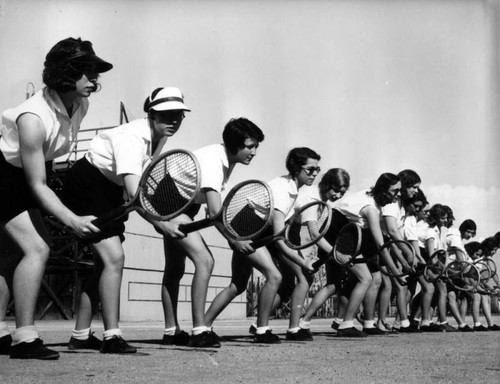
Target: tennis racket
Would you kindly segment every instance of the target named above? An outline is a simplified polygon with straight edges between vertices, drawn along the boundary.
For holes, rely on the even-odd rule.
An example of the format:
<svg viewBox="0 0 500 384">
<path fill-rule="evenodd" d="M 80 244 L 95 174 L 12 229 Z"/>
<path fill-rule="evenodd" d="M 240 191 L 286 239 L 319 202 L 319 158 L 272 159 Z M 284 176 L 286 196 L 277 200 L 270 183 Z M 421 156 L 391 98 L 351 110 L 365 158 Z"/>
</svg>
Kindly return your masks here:
<svg viewBox="0 0 500 384">
<path fill-rule="evenodd" d="M 465 291 L 472 291 L 476 289 L 480 281 L 480 274 L 477 268 L 471 262 L 455 260 L 448 264 L 445 269 L 443 274 L 446 281 L 453 287 L 458 290 Z"/>
<path fill-rule="evenodd" d="M 413 270 L 413 264 L 416 254 L 414 248 L 409 242 L 402 240 L 391 240 L 381 246 L 378 251 L 377 257 L 379 261 L 384 250 L 388 251 L 394 265 L 394 270 L 388 266 L 382 264 L 381 272 L 390 277 L 397 278 L 410 275 Z"/>
<path fill-rule="evenodd" d="M 423 274 L 425 280 L 429 282 L 433 282 L 437 281 L 443 273 L 446 265 L 446 260 L 447 256 L 445 250 L 437 250 L 431 255 L 427 261 L 427 264 L 424 269 Z"/>
<path fill-rule="evenodd" d="M 226 237 L 233 240 L 249 240 L 259 235 L 271 222 L 274 205 L 271 191 L 269 186 L 264 182 L 257 180 L 249 180 L 240 183 L 230 190 L 223 202 L 221 209 L 215 216 L 206 218 L 198 221 L 179 225 L 179 230 L 185 234 L 215 225 L 221 232 Z"/>
<path fill-rule="evenodd" d="M 136 210 L 147 219 L 160 221 L 167 220 L 177 216 L 187 209 L 193 202 L 200 189 L 201 176 L 200 169 L 197 159 L 191 152 L 180 149 L 176 149 L 164 153 L 150 163 L 141 176 L 137 191 L 133 198 L 123 205 L 114 210 L 95 219 L 92 223 L 98 227 L 102 228 L 132 211 Z"/>
<path fill-rule="evenodd" d="M 355 257 L 359 255 L 361 246 L 362 235 L 361 228 L 356 223 L 348 223 L 341 228 L 337 235 L 333 249 L 331 254 L 325 258 L 315 261 L 312 266 L 316 272 L 324 263 L 333 258 L 340 266 L 346 266 L 349 264 L 354 264 L 358 260 L 361 262 L 366 262 L 365 259 L 355 259 Z"/>
<path fill-rule="evenodd" d="M 488 257 L 484 257 L 480 259 L 479 260 L 487 265 L 491 272 L 491 277 L 495 276 L 495 275 L 497 272 L 497 267 L 495 261 Z"/>
<path fill-rule="evenodd" d="M 294 214 L 285 224 L 285 226 L 279 233 L 267 236 L 252 242 L 251 246 L 256 249 L 269 244 L 275 241 L 282 240 L 290 248 L 294 250 L 298 250 L 306 248 L 314 244 L 322 238 L 327 231 L 329 227 L 331 219 L 331 209 L 327 204 L 321 201 L 316 201 L 307 204 L 297 210 Z"/>
</svg>

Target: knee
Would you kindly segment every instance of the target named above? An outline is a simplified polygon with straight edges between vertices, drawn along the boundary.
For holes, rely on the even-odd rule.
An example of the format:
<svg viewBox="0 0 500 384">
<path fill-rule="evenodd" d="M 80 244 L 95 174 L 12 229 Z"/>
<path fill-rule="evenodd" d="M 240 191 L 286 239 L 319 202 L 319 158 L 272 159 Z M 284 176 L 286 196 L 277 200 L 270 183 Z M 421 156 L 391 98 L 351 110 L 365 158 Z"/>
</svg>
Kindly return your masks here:
<svg viewBox="0 0 500 384">
<path fill-rule="evenodd" d="M 382 281 L 381 277 L 378 273 L 377 275 L 372 275 L 371 287 L 375 289 L 376 287 L 376 289 L 380 288 Z"/>
<path fill-rule="evenodd" d="M 37 262 L 41 263 L 45 265 L 47 263 L 50 253 L 50 248 L 48 244 L 44 241 L 40 240 L 31 245 L 31 247 L 25 252 L 24 257 L 28 257 L 31 260 L 36 263 Z"/>
<path fill-rule="evenodd" d="M 123 252 L 118 252 L 116 253 L 110 253 L 105 256 L 106 257 L 101 257 L 102 260 L 105 268 L 111 268 L 109 269 L 119 270 L 123 269 L 124 265 L 124 261 L 125 257 Z"/>
</svg>

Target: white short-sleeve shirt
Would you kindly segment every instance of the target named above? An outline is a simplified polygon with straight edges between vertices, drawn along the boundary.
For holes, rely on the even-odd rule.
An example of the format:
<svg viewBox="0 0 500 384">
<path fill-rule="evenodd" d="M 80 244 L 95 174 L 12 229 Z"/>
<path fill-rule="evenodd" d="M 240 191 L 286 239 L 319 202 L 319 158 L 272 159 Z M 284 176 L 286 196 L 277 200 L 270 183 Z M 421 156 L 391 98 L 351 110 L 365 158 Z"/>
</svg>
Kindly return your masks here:
<svg viewBox="0 0 500 384">
<path fill-rule="evenodd" d="M 37 115 L 41 120 L 46 131 L 46 135 L 43 150 L 44 156 L 46 161 L 51 161 L 70 152 L 71 146 L 76 140 L 78 131 L 82 121 L 88 110 L 89 103 L 87 98 L 76 99 L 72 109 L 73 114 L 70 118 L 65 107 L 56 91 L 47 87 L 45 87 L 17 107 L 4 111 L 2 115 L 2 122 L 0 130 L 0 148 L 7 162 L 18 167 L 22 166 L 19 148 L 19 135 L 17 121 L 20 116 L 26 113 Z"/>
<path fill-rule="evenodd" d="M 399 202 L 394 202 L 381 207 L 381 217 L 394 217 L 396 220 L 396 224 L 398 229 L 402 236 L 404 236 L 404 227 L 405 209 L 401 206 Z M 387 227 L 385 221 L 386 220 L 382 220 L 383 224 L 381 228 L 384 235 L 388 235 Z"/>
<path fill-rule="evenodd" d="M 118 185 L 124 186 L 123 177 L 125 174 L 142 175 L 144 169 L 151 159 L 151 131 L 148 120 L 146 118 L 139 119 L 112 129 L 101 132 L 91 140 L 88 151 L 85 156 L 89 162 L 101 171 L 106 178 Z"/>
<path fill-rule="evenodd" d="M 225 146 L 222 144 L 212 144 L 193 151 L 193 153 L 199 162 L 201 170 L 201 189 L 211 189 L 219 193 L 223 192 L 226 188 L 229 177 L 235 165 L 230 166 Z M 204 193 L 200 193 L 196 201 L 197 203 L 202 204 L 206 203 L 206 197 Z"/>
<path fill-rule="evenodd" d="M 461 250 L 463 254 L 465 261 L 472 261 L 465 249 L 464 244 L 462 240 L 460 231 L 456 227 L 452 227 L 448 229 L 445 239 L 445 244 L 447 249 L 450 247 L 455 247 Z M 456 255 L 451 253 L 450 260 L 456 260 Z"/>
<path fill-rule="evenodd" d="M 361 213 L 362 209 L 368 206 L 373 206 L 380 213 L 380 209 L 376 204 L 372 196 L 368 195 L 366 190 L 363 190 L 344 196 L 335 207 L 335 208 L 343 214 L 349 221 L 357 224 L 363 229 L 369 228 L 368 222 L 366 218 Z"/>
<path fill-rule="evenodd" d="M 274 205 L 274 209 L 278 210 L 284 214 L 286 220 L 290 218 L 293 214 L 295 205 L 298 195 L 298 189 L 296 183 L 290 175 L 284 175 L 273 179 L 268 183 L 271 189 L 273 195 Z"/>
<path fill-rule="evenodd" d="M 409 215 L 405 217 L 403 225 L 403 236 L 405 240 L 410 241 L 418 241 L 417 218 L 413 215 Z"/>
</svg>

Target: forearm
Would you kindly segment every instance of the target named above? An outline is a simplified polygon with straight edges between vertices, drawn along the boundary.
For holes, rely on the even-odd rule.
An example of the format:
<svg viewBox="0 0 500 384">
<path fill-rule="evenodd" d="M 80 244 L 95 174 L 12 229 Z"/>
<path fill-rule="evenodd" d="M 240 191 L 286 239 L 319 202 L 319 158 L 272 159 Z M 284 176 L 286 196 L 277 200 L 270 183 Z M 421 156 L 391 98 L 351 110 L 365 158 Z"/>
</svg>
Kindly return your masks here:
<svg viewBox="0 0 500 384">
<path fill-rule="evenodd" d="M 54 216 L 64 224 L 68 226 L 72 226 L 75 221 L 77 217 L 73 212 L 64 205 L 52 189 L 51 189 L 45 184 L 39 184 L 41 185 L 30 186 L 33 194 L 37 200 L 41 209 L 45 211 Z"/>
</svg>

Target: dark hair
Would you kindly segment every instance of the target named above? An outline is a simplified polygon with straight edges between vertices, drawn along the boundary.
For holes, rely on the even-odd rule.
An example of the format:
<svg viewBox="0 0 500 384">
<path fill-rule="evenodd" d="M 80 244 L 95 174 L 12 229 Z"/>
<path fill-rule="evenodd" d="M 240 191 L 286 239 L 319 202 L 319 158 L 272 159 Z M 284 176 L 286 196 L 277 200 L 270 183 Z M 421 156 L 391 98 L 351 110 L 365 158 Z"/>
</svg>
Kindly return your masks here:
<svg viewBox="0 0 500 384">
<path fill-rule="evenodd" d="M 288 154 L 286 160 L 286 167 L 289 173 L 294 177 L 299 174 L 302 170 L 302 166 L 304 166 L 307 162 L 309 158 L 314 159 L 319 161 L 321 158 L 321 156 L 311 149 L 306 147 L 299 147 L 297 148 L 293 148 Z"/>
<path fill-rule="evenodd" d="M 260 144 L 264 139 L 264 135 L 261 129 L 251 121 L 243 117 L 231 119 L 225 126 L 222 134 L 224 143 L 230 154 L 235 155 L 242 147 L 243 149 L 245 140 L 249 138 L 257 140 Z"/>
<path fill-rule="evenodd" d="M 493 237 L 499 246 L 500 246 L 500 232 L 497 232 Z"/>
<path fill-rule="evenodd" d="M 384 173 L 380 175 L 375 184 L 367 193 L 374 198 L 375 202 L 378 206 L 382 207 L 390 203 L 393 199 L 393 197 L 388 191 L 390 187 L 398 183 L 400 180 L 398 176 L 391 173 Z"/>
<path fill-rule="evenodd" d="M 112 68 L 112 65 L 101 60 L 101 62 L 83 61 L 83 57 L 96 57 L 90 41 L 84 41 L 79 38 L 67 38 L 60 41 L 50 50 L 46 56 L 42 75 L 43 81 L 48 87 L 58 92 L 69 92 L 76 89 L 76 82 L 81 78 L 86 71 L 95 73 L 104 72 Z M 97 79 L 90 79 L 95 85 L 94 92 L 100 88 Z"/>
<path fill-rule="evenodd" d="M 474 254 L 480 250 L 481 248 L 481 244 L 478 242 L 474 241 L 465 244 L 464 247 L 468 255 L 472 258 L 474 258 Z"/>
<path fill-rule="evenodd" d="M 398 173 L 398 175 L 400 179 L 402 187 L 401 193 L 401 197 L 403 201 L 408 199 L 409 198 L 407 194 L 407 189 L 412 187 L 416 184 L 421 183 L 421 180 L 418 174 L 414 171 L 410 169 L 406 169 Z"/>
<path fill-rule="evenodd" d="M 444 205 L 443 204 L 443 209 L 444 209 L 447 215 L 447 220 L 449 225 L 451 226 L 451 225 L 455 219 L 453 212 L 453 211 L 450 206 Z"/>
<path fill-rule="evenodd" d="M 477 231 L 477 226 L 475 222 L 471 219 L 466 219 L 460 224 L 459 229 L 460 232 L 463 238 L 465 232 L 469 230 Z"/>
<path fill-rule="evenodd" d="M 422 208 L 428 205 L 429 203 L 424 193 L 421 189 L 418 189 L 415 195 L 410 199 L 403 199 L 402 201 L 407 215 L 411 215 L 415 216 L 416 214 L 415 203 L 420 202 L 422 202 Z"/>
<path fill-rule="evenodd" d="M 149 105 L 150 105 L 152 99 L 154 99 L 159 92 L 163 89 L 163 87 L 159 87 L 154 90 L 153 91 L 145 100 L 143 107 L 144 112 L 148 113 L 149 115 L 150 109 Z"/>
<path fill-rule="evenodd" d="M 487 237 L 487 238 L 483 240 L 480 244 L 481 244 L 481 248 L 483 252 L 483 256 L 490 256 L 493 252 L 494 249 L 497 248 L 497 243 L 493 237 Z"/>
<path fill-rule="evenodd" d="M 346 187 L 344 188 L 348 189 L 350 185 L 350 176 L 348 172 L 341 168 L 332 168 L 327 171 L 323 176 L 320 181 L 318 186 L 321 198 L 323 201 L 326 200 L 325 196 L 328 191 L 334 187 L 339 188 Z"/>
<path fill-rule="evenodd" d="M 435 204 L 429 209 L 429 214 L 427 218 L 427 223 L 428 223 L 430 227 L 438 226 L 439 228 L 441 225 L 441 219 L 444 215 L 448 214 L 447 213 L 443 205 L 439 204 Z"/>
</svg>

